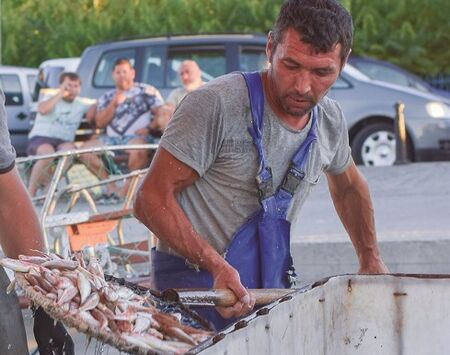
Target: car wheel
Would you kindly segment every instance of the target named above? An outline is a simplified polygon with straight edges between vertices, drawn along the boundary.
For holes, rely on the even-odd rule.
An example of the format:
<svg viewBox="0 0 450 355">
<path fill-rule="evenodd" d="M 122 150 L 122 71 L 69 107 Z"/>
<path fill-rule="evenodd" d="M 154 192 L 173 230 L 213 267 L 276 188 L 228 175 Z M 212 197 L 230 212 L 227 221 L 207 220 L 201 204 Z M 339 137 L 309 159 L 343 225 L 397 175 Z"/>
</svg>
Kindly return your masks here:
<svg viewBox="0 0 450 355">
<path fill-rule="evenodd" d="M 354 138 L 351 146 L 355 163 L 367 166 L 390 166 L 394 164 L 396 156 L 396 142 L 393 125 L 386 123 L 377 123 L 366 126 L 358 132 Z"/>
</svg>

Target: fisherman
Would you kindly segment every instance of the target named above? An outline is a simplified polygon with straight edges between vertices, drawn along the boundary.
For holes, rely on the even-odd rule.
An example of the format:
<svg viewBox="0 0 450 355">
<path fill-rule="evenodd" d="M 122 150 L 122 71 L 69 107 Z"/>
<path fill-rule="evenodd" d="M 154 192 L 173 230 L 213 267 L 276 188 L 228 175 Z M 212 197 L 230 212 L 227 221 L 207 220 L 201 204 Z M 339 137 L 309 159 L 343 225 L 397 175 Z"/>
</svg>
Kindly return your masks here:
<svg viewBox="0 0 450 355">
<path fill-rule="evenodd" d="M 168 125 L 150 169 L 137 195 L 134 214 L 160 239 L 152 255 L 153 286 L 158 289 L 196 287 L 232 290 L 238 299 L 231 307 L 200 311 L 220 329 L 230 323 L 226 318 L 243 316 L 253 309 L 255 302 L 245 288 L 268 288 L 291 287 L 295 278 L 290 251 L 290 223 L 296 223 L 300 209 L 323 171 L 326 175 L 329 189 L 337 212 L 348 233 L 358 256 L 360 273 L 387 273 L 388 269 L 382 261 L 377 243 L 372 203 L 367 183 L 352 160 L 346 121 L 338 104 L 325 96 L 338 77 L 347 60 L 351 48 L 353 27 L 350 14 L 336 0 L 288 0 L 282 6 L 274 27 L 268 36 L 266 50 L 270 67 L 258 73 L 232 73 L 209 82 L 188 95 L 181 103 Z"/>
<path fill-rule="evenodd" d="M 0 243 L 3 251 L 9 258 L 17 258 L 21 254 L 30 255 L 44 250 L 43 236 L 39 222 L 26 189 L 21 181 L 15 165 L 15 151 L 11 144 L 7 126 L 6 111 L 4 106 L 5 98 L 4 94 L 0 88 Z M 27 340 L 20 308 L 15 293 L 7 295 L 6 290 L 9 280 L 4 270 L 0 267 L 0 354 L 28 354 Z M 40 355 L 61 354 L 74 354 L 74 345 L 72 340 L 61 323 L 56 323 L 39 307 L 35 312 L 34 325 L 34 333 L 38 346 Z"/>
</svg>

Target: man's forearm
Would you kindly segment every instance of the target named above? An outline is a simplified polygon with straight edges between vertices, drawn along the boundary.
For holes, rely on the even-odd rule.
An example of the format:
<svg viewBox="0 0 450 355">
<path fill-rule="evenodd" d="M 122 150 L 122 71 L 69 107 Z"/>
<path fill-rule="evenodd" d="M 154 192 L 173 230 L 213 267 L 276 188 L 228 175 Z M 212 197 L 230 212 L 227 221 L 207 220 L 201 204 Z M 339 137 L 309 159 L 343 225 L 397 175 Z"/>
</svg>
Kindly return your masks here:
<svg viewBox="0 0 450 355">
<path fill-rule="evenodd" d="M 58 102 L 63 96 L 62 92 L 58 92 L 57 94 L 46 100 L 45 100 L 38 104 L 38 111 L 41 115 L 45 115 L 49 113 L 53 110 L 55 106 Z"/>
<path fill-rule="evenodd" d="M 135 216 L 151 230 L 158 238 L 166 243 L 179 254 L 186 258 L 191 262 L 210 272 L 214 275 L 225 266 L 228 265 L 222 256 L 203 239 L 194 229 L 192 225 L 174 197 L 161 198 L 148 195 L 144 196 L 142 191 L 137 194 L 135 209 Z"/>
<path fill-rule="evenodd" d="M 44 251 L 44 244 L 42 232 L 37 216 L 25 187 L 21 181 L 15 168 L 8 173 L 0 175 L 0 243 L 5 254 L 9 257 L 16 258 L 20 254 L 35 254 L 37 250 Z"/>
<path fill-rule="evenodd" d="M 356 251 L 361 267 L 365 267 L 366 265 L 380 260 L 380 255 L 376 235 L 373 207 L 368 186 L 364 178 L 357 172 L 358 175 L 352 177 L 351 181 L 346 184 L 345 188 L 333 188 L 333 184 L 330 184 L 330 190 L 336 210 L 344 226 L 350 237 Z"/>
<path fill-rule="evenodd" d="M 105 128 L 109 123 L 112 119 L 114 115 L 116 107 L 114 101 L 111 101 L 105 109 L 101 111 L 97 111 L 96 115 L 95 116 L 95 122 L 97 127 L 100 128 Z"/>
</svg>

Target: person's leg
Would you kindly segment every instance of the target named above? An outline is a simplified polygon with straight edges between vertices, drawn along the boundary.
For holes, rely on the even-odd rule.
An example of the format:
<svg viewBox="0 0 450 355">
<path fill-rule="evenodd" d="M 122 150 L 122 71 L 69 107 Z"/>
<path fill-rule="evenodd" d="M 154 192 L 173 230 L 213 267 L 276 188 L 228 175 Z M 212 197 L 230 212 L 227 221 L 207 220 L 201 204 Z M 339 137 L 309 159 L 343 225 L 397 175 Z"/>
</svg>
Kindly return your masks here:
<svg viewBox="0 0 450 355">
<path fill-rule="evenodd" d="M 9 283 L 9 280 L 5 272 L 1 266 L 0 268 L 0 346 L 0 354 L 11 355 L 28 354 L 27 339 L 22 316 L 18 301 L 15 292 L 6 295 L 6 289 Z"/>
<path fill-rule="evenodd" d="M 36 193 L 40 186 L 45 186 L 46 181 L 47 182 L 50 175 L 50 171 L 49 169 L 53 159 L 43 159 L 37 161 L 34 165 L 31 172 L 29 183 L 28 190 L 31 196 L 34 197 Z M 38 146 L 36 150 L 36 155 L 42 155 L 51 154 L 55 152 L 54 148 L 50 143 L 45 143 Z"/>
<path fill-rule="evenodd" d="M 98 154 L 88 153 L 80 155 L 80 159 L 91 172 L 100 179 L 104 180 L 109 178 L 109 175 L 101 159 Z M 95 139 L 97 140 L 92 140 L 88 141 L 83 144 L 82 149 L 86 149 L 91 148 L 102 146 L 102 141 Z M 114 183 L 106 185 L 107 193 L 108 195 L 112 193 L 117 189 Z"/>
<path fill-rule="evenodd" d="M 56 149 L 59 152 L 64 151 L 75 150 L 76 148 L 76 146 L 71 142 L 64 142 L 60 144 L 59 144 Z M 69 157 L 64 168 L 63 174 L 65 174 L 67 171 L 71 166 L 73 162 L 73 157 Z"/>
<path fill-rule="evenodd" d="M 148 164 L 149 154 L 148 150 L 129 150 L 128 153 L 129 154 L 128 161 L 128 167 L 130 172 L 135 170 L 144 168 Z M 118 190 L 117 194 L 119 197 L 123 197 L 127 194 L 131 180 L 127 179 L 122 187 Z M 146 137 L 137 137 L 128 141 L 127 145 L 138 144 L 146 144 L 147 142 Z"/>
</svg>

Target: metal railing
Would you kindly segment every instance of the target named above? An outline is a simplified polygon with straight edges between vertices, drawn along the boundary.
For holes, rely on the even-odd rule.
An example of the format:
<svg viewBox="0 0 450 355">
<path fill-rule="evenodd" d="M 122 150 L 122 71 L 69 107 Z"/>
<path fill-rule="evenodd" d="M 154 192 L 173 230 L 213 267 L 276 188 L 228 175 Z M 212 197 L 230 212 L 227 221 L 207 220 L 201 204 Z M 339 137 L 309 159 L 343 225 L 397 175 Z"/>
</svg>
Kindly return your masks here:
<svg viewBox="0 0 450 355">
<path fill-rule="evenodd" d="M 144 150 L 153 151 L 157 149 L 158 144 L 141 144 L 135 145 L 106 146 L 57 152 L 52 154 L 25 157 L 16 159 L 17 166 L 30 165 L 40 160 L 50 159 L 54 165 L 54 171 L 48 184 L 47 193 L 43 195 L 32 198 L 35 202 L 43 200 L 43 204 L 39 214 L 40 221 L 43 229 L 46 249 L 50 250 L 49 235 L 49 229 L 60 226 L 66 226 L 75 223 L 81 223 L 89 218 L 89 211 L 75 212 L 71 212 L 82 196 L 85 200 L 89 209 L 94 213 L 98 213 L 98 207 L 94 197 L 91 191 L 102 186 L 120 181 L 130 180 L 129 187 L 121 206 L 121 210 L 128 209 L 132 206 L 133 198 L 137 189 L 139 180 L 146 174 L 149 168 L 132 171 L 115 176 L 111 176 L 107 179 L 83 183 L 73 183 L 69 181 L 65 184 L 61 183 L 65 174 L 74 166 L 81 162 L 79 157 L 84 154 L 111 154 L 111 152 L 138 150 Z M 117 229 L 117 244 L 108 234 L 108 241 L 110 245 L 114 247 L 115 252 L 120 251 L 120 246 L 126 243 L 125 237 L 123 231 L 123 219 L 119 219 Z M 60 205 L 61 198 L 64 194 L 69 197 L 69 201 L 61 215 L 54 215 L 57 206 Z M 61 249 L 61 238 L 56 238 L 52 247 L 53 250 L 58 251 Z M 127 250 L 123 254 L 125 255 L 134 253 Z M 143 253 L 140 251 L 136 251 L 139 256 Z"/>
</svg>

